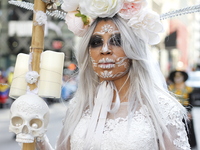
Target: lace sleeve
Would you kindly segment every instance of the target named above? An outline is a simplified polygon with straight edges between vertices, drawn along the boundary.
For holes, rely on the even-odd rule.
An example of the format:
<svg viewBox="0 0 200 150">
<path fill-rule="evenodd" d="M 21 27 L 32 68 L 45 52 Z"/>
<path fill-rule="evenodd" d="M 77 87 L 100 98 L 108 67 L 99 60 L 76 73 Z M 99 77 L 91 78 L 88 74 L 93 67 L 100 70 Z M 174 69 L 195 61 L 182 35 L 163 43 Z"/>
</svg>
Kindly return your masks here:
<svg viewBox="0 0 200 150">
<path fill-rule="evenodd" d="M 185 125 L 183 122 L 183 113 L 179 107 L 174 106 L 169 112 L 166 119 L 166 124 L 169 130 L 171 137 L 171 141 L 167 140 L 167 138 L 164 139 L 166 139 L 165 142 L 166 150 L 190 150 L 190 146 L 189 144 L 187 135 Z"/>
</svg>

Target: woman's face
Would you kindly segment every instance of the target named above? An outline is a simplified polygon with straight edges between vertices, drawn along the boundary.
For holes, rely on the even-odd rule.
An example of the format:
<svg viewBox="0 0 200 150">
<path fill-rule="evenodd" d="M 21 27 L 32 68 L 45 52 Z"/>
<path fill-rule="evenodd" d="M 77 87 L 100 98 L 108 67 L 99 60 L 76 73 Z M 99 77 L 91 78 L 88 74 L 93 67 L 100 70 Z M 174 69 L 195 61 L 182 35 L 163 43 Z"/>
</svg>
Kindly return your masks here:
<svg viewBox="0 0 200 150">
<path fill-rule="evenodd" d="M 118 79 L 128 73 L 130 66 L 130 62 L 131 62 L 125 54 L 124 51 L 121 46 L 121 38 L 120 33 L 118 29 L 114 23 L 110 20 L 106 21 L 101 20 L 97 25 L 90 40 L 89 45 L 89 50 L 92 62 L 93 68 L 95 72 L 100 78 L 102 80 L 114 80 Z"/>
<path fill-rule="evenodd" d="M 177 72 L 176 71 L 174 79 L 174 83 L 176 83 L 176 84 L 184 82 L 184 76 L 181 74 L 183 73 Z"/>
</svg>

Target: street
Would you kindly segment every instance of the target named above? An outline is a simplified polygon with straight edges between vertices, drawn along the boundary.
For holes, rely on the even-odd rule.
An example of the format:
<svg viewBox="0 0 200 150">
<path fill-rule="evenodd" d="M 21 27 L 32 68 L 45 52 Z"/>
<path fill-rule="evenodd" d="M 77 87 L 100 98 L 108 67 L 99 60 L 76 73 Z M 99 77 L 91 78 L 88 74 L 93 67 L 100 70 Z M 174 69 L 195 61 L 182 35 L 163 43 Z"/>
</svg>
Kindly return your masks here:
<svg viewBox="0 0 200 150">
<path fill-rule="evenodd" d="M 51 144 L 51 145 L 55 146 L 57 139 L 62 127 L 62 120 L 65 115 L 65 105 L 62 103 L 55 103 L 49 106 L 50 110 L 50 121 L 47 130 L 47 135 Z M 7 108 L 3 108 L 5 109 L 0 109 L 0 150 L 19 150 L 21 149 L 17 142 L 14 139 L 14 133 L 9 133 L 8 129 L 9 127 L 9 109 Z M 192 112 L 193 114 L 195 131 L 197 140 L 197 143 L 200 144 L 200 125 L 199 127 L 200 121 L 200 115 L 199 117 L 200 111 L 200 107 L 194 107 Z M 200 150 L 200 147 L 193 149 L 194 150 Z"/>
</svg>

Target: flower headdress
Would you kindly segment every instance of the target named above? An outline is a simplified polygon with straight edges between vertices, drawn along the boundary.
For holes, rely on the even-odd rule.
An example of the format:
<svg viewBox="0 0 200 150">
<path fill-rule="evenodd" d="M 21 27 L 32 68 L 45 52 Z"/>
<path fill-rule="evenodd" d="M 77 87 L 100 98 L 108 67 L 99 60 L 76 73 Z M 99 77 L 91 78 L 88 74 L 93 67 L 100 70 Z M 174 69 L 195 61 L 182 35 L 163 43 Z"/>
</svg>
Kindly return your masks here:
<svg viewBox="0 0 200 150">
<path fill-rule="evenodd" d="M 68 29 L 72 31 L 75 35 L 79 36 L 83 36 L 87 31 L 88 28 L 97 17 L 103 18 L 108 17 L 112 17 L 117 14 L 119 16 L 127 21 L 127 25 L 131 27 L 134 31 L 137 36 L 145 42 L 151 45 L 152 45 L 156 44 L 160 42 L 160 39 L 158 33 L 162 32 L 163 31 L 163 27 L 160 21 L 160 16 L 155 12 L 148 8 L 147 9 L 147 4 L 146 0 L 64 0 L 64 1 L 61 7 L 64 11 L 68 12 L 65 19 L 68 26 Z"/>
</svg>

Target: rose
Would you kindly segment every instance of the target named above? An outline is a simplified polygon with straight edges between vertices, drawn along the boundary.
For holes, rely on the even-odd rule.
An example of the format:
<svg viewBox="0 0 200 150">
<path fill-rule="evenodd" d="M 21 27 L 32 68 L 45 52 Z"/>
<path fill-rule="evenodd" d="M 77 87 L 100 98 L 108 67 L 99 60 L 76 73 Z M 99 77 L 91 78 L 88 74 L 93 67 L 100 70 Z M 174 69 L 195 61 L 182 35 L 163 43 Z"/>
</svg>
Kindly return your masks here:
<svg viewBox="0 0 200 150">
<path fill-rule="evenodd" d="M 147 5 L 147 4 L 146 0 L 126 0 L 124 3 L 123 7 L 118 14 L 123 18 L 125 19 L 129 19 L 136 14 L 140 12 L 139 11 Z"/>
<path fill-rule="evenodd" d="M 105 17 L 112 17 L 122 8 L 123 4 L 123 0 L 81 0 L 79 6 L 81 7 L 79 8 L 81 13 L 87 16 L 89 16 L 94 19 L 96 19 L 98 17 L 104 18 Z"/>
<path fill-rule="evenodd" d="M 65 23 L 67 24 L 69 30 L 71 31 L 76 35 L 81 37 L 85 34 L 87 30 L 89 25 L 84 25 L 84 23 L 81 17 L 76 17 L 75 15 L 80 13 L 78 11 L 74 11 L 72 12 L 68 12 L 65 19 Z"/>
<path fill-rule="evenodd" d="M 146 3 L 146 0 L 125 0 L 124 2 L 139 3 L 143 2 Z"/>
<path fill-rule="evenodd" d="M 74 11 L 76 11 L 79 5 L 79 1 L 81 0 L 65 0 L 61 6 L 62 9 L 67 12 Z"/>
<path fill-rule="evenodd" d="M 160 21 L 159 15 L 155 12 L 147 9 L 143 9 L 140 13 L 134 16 L 128 21 L 128 25 L 131 26 L 138 37 L 151 45 L 152 45 L 156 44 L 160 42 L 160 39 L 158 33 L 164 32 L 163 31 L 163 26 Z"/>
</svg>

